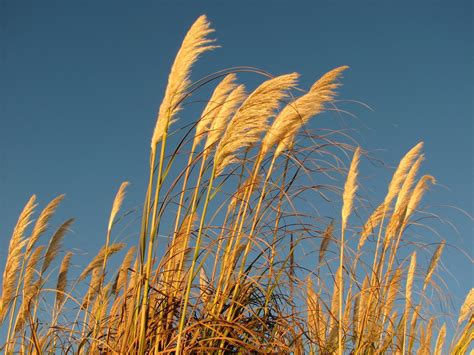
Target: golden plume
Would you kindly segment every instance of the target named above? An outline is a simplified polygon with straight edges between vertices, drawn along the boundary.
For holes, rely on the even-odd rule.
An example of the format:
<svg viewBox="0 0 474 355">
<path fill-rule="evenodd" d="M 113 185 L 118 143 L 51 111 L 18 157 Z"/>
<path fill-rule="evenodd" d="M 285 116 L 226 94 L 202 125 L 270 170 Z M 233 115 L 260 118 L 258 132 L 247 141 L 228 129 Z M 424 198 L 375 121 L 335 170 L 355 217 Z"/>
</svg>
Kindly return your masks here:
<svg viewBox="0 0 474 355">
<path fill-rule="evenodd" d="M 115 218 L 120 209 L 123 202 L 123 200 L 125 196 L 125 190 L 126 188 L 129 184 L 129 182 L 123 182 L 119 188 L 113 202 L 112 209 L 109 219 L 108 227 L 108 231 L 110 231 L 112 227 Z"/>
<path fill-rule="evenodd" d="M 83 280 L 94 270 L 103 264 L 107 252 L 107 257 L 121 250 L 125 245 L 124 243 L 115 243 L 117 244 L 112 244 L 106 248 L 106 246 L 104 246 L 89 264 L 83 271 L 80 276 L 79 275 L 78 281 L 82 281 Z"/>
<path fill-rule="evenodd" d="M 128 270 L 130 267 L 133 258 L 135 253 L 136 247 L 132 246 L 128 251 L 125 256 L 121 265 L 117 278 L 116 284 L 113 290 L 115 294 L 119 293 L 121 289 L 125 289 L 125 287 L 127 282 Z"/>
<path fill-rule="evenodd" d="M 387 209 L 395 197 L 399 192 L 402 185 L 405 180 L 407 174 L 413 163 L 418 157 L 423 146 L 423 142 L 420 142 L 414 147 L 403 157 L 398 166 L 393 176 L 388 188 L 388 192 L 385 198 L 384 202 Z"/>
<path fill-rule="evenodd" d="M 37 266 L 41 257 L 41 255 L 45 247 L 43 246 L 38 246 L 32 253 L 28 260 L 26 267 L 24 279 L 23 284 L 23 298 L 21 306 L 18 315 L 17 322 L 15 326 L 15 331 L 20 331 L 25 324 L 27 318 L 30 311 L 31 304 L 33 300 L 37 295 L 39 290 L 39 283 L 34 282 L 35 277 L 38 275 Z"/>
<path fill-rule="evenodd" d="M 190 28 L 184 39 L 173 64 L 168 78 L 168 82 L 164 97 L 160 107 L 151 143 L 151 149 L 155 150 L 156 144 L 160 142 L 171 121 L 181 107 L 181 102 L 186 94 L 186 90 L 190 83 L 190 70 L 200 55 L 206 51 L 216 48 L 216 46 L 210 44 L 215 41 L 206 37 L 214 31 L 210 25 L 205 15 L 201 15 Z"/>
<path fill-rule="evenodd" d="M 474 288 L 471 288 L 460 310 L 460 311 L 458 319 L 458 324 L 460 324 L 469 317 L 473 317 L 474 315 Z"/>
<path fill-rule="evenodd" d="M 234 74 L 228 74 L 216 87 L 211 97 L 203 111 L 201 117 L 196 126 L 196 132 L 193 144 L 195 148 L 208 132 L 223 106 L 228 96 L 236 87 L 235 81 L 237 76 Z"/>
<path fill-rule="evenodd" d="M 17 285 L 19 271 L 22 258 L 23 255 L 22 250 L 25 245 L 26 241 L 24 238 L 24 234 L 28 226 L 31 222 L 32 215 L 36 206 L 36 197 L 34 194 L 26 204 L 19 217 L 10 240 L 6 263 L 3 275 L 2 292 L 0 299 L 0 326 L 4 319 L 8 306 L 15 296 L 15 289 Z"/>
<path fill-rule="evenodd" d="M 412 187 L 414 183 L 419 169 L 424 158 L 424 156 L 420 155 L 413 164 L 410 168 L 403 183 L 401 187 L 395 204 L 394 211 L 388 224 L 386 230 L 386 238 L 385 243 L 387 244 L 395 234 L 397 234 L 400 229 L 404 224 L 405 217 L 408 204 L 411 197 Z"/>
<path fill-rule="evenodd" d="M 409 218 L 417 208 L 424 194 L 428 188 L 428 183 L 435 184 L 436 182 L 435 177 L 428 175 L 426 175 L 421 177 L 414 189 L 407 206 L 407 211 L 405 215 L 404 224 L 406 224 Z"/>
<path fill-rule="evenodd" d="M 331 220 L 330 224 L 326 227 L 325 231 L 323 232 L 322 239 L 319 250 L 319 259 L 318 263 L 320 264 L 323 259 L 330 242 L 334 237 L 333 235 L 334 231 L 334 220 Z"/>
<path fill-rule="evenodd" d="M 64 257 L 61 264 L 57 281 L 56 288 L 56 293 L 55 308 L 57 309 L 61 306 L 64 299 L 67 282 L 67 275 L 69 268 L 70 264 L 70 260 L 73 255 L 73 252 L 68 252 Z"/>
<path fill-rule="evenodd" d="M 74 223 L 74 219 L 71 218 L 63 223 L 56 231 L 51 238 L 46 252 L 41 271 L 41 274 L 43 274 L 57 255 L 60 249 L 62 240 L 65 234 L 70 230 L 70 226 Z"/>
<path fill-rule="evenodd" d="M 415 272 L 416 270 L 416 258 L 417 254 L 416 251 L 412 254 L 409 267 L 408 272 L 406 284 L 406 292 L 405 296 L 406 300 L 406 308 L 408 309 L 411 303 L 412 295 L 412 290 Z"/>
<path fill-rule="evenodd" d="M 30 253 L 39 237 L 45 232 L 48 226 L 49 221 L 55 212 L 59 205 L 59 204 L 63 199 L 65 195 L 60 195 L 53 199 L 43 210 L 40 214 L 36 222 L 31 235 L 28 240 L 26 251 L 27 256 Z"/>
<path fill-rule="evenodd" d="M 361 233 L 361 237 L 359 241 L 358 248 L 359 252 L 360 251 L 368 237 L 380 223 L 384 215 L 384 211 L 385 207 L 384 202 L 377 207 L 364 225 Z"/>
<path fill-rule="evenodd" d="M 434 355 L 441 355 L 442 353 L 443 348 L 446 334 L 446 324 L 444 323 L 439 331 L 436 343 L 434 353 Z"/>
<path fill-rule="evenodd" d="M 410 195 L 411 190 L 422 162 L 424 160 L 424 156 L 425 155 L 421 154 L 412 166 L 409 171 L 404 182 L 403 183 L 399 193 L 396 201 L 394 210 L 395 214 L 400 214 L 405 208 L 408 202 Z"/>
<path fill-rule="evenodd" d="M 423 284 L 423 290 L 424 292 L 427 286 L 430 281 L 436 267 L 440 259 L 443 250 L 445 245 L 445 241 L 443 240 L 438 246 L 436 250 L 431 259 L 425 278 Z"/>
<path fill-rule="evenodd" d="M 330 71 L 322 76 L 319 80 L 314 83 L 309 92 L 290 103 L 283 109 L 275 119 L 269 130 L 265 136 L 262 145 L 262 154 L 266 154 L 273 146 L 282 142 L 294 137 L 300 128 L 312 117 L 323 111 L 327 102 L 333 101 L 336 94 L 335 90 L 340 86 L 336 81 L 340 76 L 342 72 L 348 68 L 347 66 L 341 66 Z M 279 145 L 277 149 L 277 156 L 281 153 L 284 147 Z"/>
<path fill-rule="evenodd" d="M 322 311 L 318 296 L 313 289 L 311 277 L 307 277 L 307 293 L 306 298 L 307 314 L 307 318 L 308 328 L 310 332 L 310 337 L 318 343 L 324 343 L 326 330 L 326 325 L 324 322 L 322 315 Z"/>
<path fill-rule="evenodd" d="M 268 129 L 268 120 L 278 107 L 280 101 L 287 95 L 287 91 L 295 86 L 298 76 L 297 72 L 292 74 L 282 75 L 266 81 L 259 86 L 244 102 L 231 120 L 221 140 L 218 145 L 215 156 L 215 168 L 218 176 L 226 166 L 238 160 L 236 154 L 239 149 L 250 148 L 258 142 L 262 133 Z"/>
<path fill-rule="evenodd" d="M 361 148 L 357 147 L 354 154 L 349 171 L 344 188 L 343 197 L 343 205 L 341 214 L 342 220 L 342 228 L 344 229 L 347 223 L 347 220 L 352 210 L 354 197 L 357 190 L 357 186 L 358 166 L 360 158 Z"/>
<path fill-rule="evenodd" d="M 232 91 L 227 97 L 225 101 L 211 125 L 204 149 L 207 155 L 209 152 L 209 148 L 214 146 L 220 138 L 224 132 L 227 125 L 231 117 L 246 98 L 245 85 L 240 85 Z"/>
</svg>

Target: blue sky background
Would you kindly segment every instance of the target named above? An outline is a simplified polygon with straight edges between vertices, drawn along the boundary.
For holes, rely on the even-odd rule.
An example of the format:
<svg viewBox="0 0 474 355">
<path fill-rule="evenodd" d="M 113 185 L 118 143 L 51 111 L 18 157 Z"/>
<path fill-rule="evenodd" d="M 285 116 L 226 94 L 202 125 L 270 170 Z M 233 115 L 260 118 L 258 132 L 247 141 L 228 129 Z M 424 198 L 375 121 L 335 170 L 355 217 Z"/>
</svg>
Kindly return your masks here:
<svg viewBox="0 0 474 355">
<path fill-rule="evenodd" d="M 0 8 L 1 51 L 0 96 L 0 264 L 4 263 L 10 235 L 19 213 L 31 194 L 36 193 L 41 206 L 60 193 L 67 194 L 54 225 L 71 216 L 78 218 L 73 233 L 67 237 L 66 246 L 93 253 L 103 244 L 110 207 L 118 186 L 124 179 L 131 182 L 126 204 L 127 210 L 140 205 L 145 192 L 150 138 L 172 60 L 187 29 L 200 14 L 206 13 L 217 32 L 215 36 L 222 48 L 204 56 L 193 73 L 194 80 L 216 70 L 238 65 L 256 66 L 277 75 L 297 70 L 302 75 L 301 87 L 306 88 L 327 70 L 345 63 L 352 68 L 344 76 L 340 99 L 365 102 L 373 110 L 345 101 L 340 105 L 358 116 L 327 119 L 317 124 L 333 128 L 354 129 L 353 135 L 363 147 L 388 165 L 374 169 L 369 161 L 363 160 L 362 168 L 366 190 L 377 203 L 385 191 L 393 167 L 408 149 L 422 139 L 425 143 L 426 160 L 422 172 L 434 175 L 439 182 L 424 204 L 456 226 L 457 231 L 444 224 L 438 230 L 451 246 L 446 248 L 444 263 L 456 277 L 444 276 L 458 306 L 474 280 L 472 261 L 461 253 L 473 256 L 473 223 L 468 216 L 448 206 L 454 206 L 473 216 L 473 91 L 472 46 L 473 40 L 472 3 L 468 1 L 202 1 L 196 2 L 171 1 L 3 1 Z M 256 83 L 257 77 L 248 74 L 239 76 L 245 83 Z"/>
</svg>

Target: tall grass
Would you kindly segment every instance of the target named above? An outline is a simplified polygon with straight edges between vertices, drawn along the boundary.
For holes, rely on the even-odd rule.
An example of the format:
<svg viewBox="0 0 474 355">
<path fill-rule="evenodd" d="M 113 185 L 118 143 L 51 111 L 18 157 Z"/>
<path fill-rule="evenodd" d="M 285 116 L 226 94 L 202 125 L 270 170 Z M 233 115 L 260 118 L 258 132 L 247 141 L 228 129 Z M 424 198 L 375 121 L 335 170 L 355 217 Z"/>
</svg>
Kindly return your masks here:
<svg viewBox="0 0 474 355">
<path fill-rule="evenodd" d="M 254 68 L 239 67 L 215 73 L 195 82 L 190 81 L 190 70 L 202 54 L 217 47 L 209 36 L 213 31 L 205 16 L 201 16 L 189 30 L 173 64 L 151 141 L 149 175 L 140 228 L 134 244 L 126 252 L 124 243 L 112 243 L 112 233 L 125 196 L 127 181 L 120 186 L 112 206 L 103 247 L 77 277 L 69 277 L 73 253 L 68 251 L 56 266 L 63 239 L 73 225 L 73 219 L 65 221 L 52 235 L 47 245 L 37 245 L 46 233 L 52 217 L 64 196 L 56 198 L 33 220 L 37 206 L 34 195 L 25 205 L 12 234 L 5 267 L 0 305 L 0 323 L 6 337 L 1 349 L 6 353 L 47 353 L 66 352 L 89 353 L 296 353 L 399 353 L 412 352 L 441 354 L 446 351 L 463 354 L 471 342 L 474 324 L 472 289 L 460 311 L 457 333 L 448 344 L 445 325 L 433 313 L 427 290 L 438 291 L 434 276 L 446 242 L 439 242 L 428 265 L 418 258 L 423 246 L 410 242 L 409 228 L 417 224 L 417 215 L 422 198 L 435 179 L 428 175 L 417 177 L 423 157 L 421 142 L 404 156 L 395 172 L 384 199 L 359 227 L 351 224 L 355 210 L 359 221 L 364 213 L 359 191 L 359 171 L 364 162 L 365 151 L 338 140 L 336 131 L 309 132 L 304 127 L 308 120 L 325 111 L 335 110 L 335 98 L 345 66 L 333 69 L 319 79 L 306 91 L 297 87 L 298 73 L 273 76 Z M 191 94 L 219 81 L 201 115 L 178 142 L 170 140 L 170 130 Z M 247 95 L 244 85 L 237 83 L 237 73 L 246 71 L 262 75 L 262 83 Z M 317 209 L 330 210 L 340 200 L 340 212 L 329 220 L 317 217 Z M 343 157 L 354 151 L 350 168 L 344 170 Z M 347 171 L 346 183 L 338 185 L 341 177 Z M 169 236 L 166 242 L 157 238 L 159 233 Z M 317 260 L 307 250 L 313 245 Z"/>
</svg>

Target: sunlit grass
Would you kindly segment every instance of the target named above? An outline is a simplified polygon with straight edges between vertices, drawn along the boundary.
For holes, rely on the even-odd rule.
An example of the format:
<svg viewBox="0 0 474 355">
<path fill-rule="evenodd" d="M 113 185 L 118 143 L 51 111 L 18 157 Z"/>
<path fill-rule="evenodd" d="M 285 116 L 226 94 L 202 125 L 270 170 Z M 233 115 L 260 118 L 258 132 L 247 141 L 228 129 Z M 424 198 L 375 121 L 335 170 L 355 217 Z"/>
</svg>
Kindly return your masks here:
<svg viewBox="0 0 474 355">
<path fill-rule="evenodd" d="M 63 239 L 75 221 L 67 220 L 50 236 L 49 243 L 39 246 L 63 197 L 52 200 L 34 221 L 37 206 L 35 196 L 28 201 L 14 228 L 4 271 L 0 313 L 0 324 L 7 338 L 1 344 L 3 352 L 44 353 L 68 352 L 89 353 L 228 353 L 388 353 L 464 353 L 472 339 L 474 323 L 472 290 L 460 310 L 457 333 L 447 341 L 446 327 L 434 313 L 428 294 L 441 294 L 434 277 L 446 242 L 438 240 L 428 264 L 418 257 L 425 246 L 409 242 L 408 228 L 416 227 L 421 199 L 435 181 L 430 175 L 418 176 L 423 157 L 421 142 L 406 153 L 394 173 L 383 200 L 379 202 L 361 226 L 351 224 L 352 219 L 361 221 L 360 175 L 367 155 L 361 147 L 351 146 L 332 131 L 308 132 L 303 127 L 312 117 L 335 108 L 334 101 L 344 67 L 338 67 L 325 74 L 306 91 L 297 88 L 298 74 L 294 73 L 272 77 L 256 68 L 241 67 L 220 71 L 194 83 L 190 79 L 190 69 L 201 54 L 216 47 L 209 36 L 213 31 L 204 15 L 191 27 L 175 60 L 151 140 L 149 178 L 140 225 L 132 245 L 114 242 L 113 234 L 128 184 L 122 183 L 113 202 L 103 247 L 75 279 L 68 278 L 73 252 L 68 252 L 58 261 Z M 197 122 L 179 137 L 170 130 L 187 100 L 202 87 L 219 82 Z M 243 71 L 262 76 L 262 83 L 248 94 L 235 75 Z M 340 211 L 329 218 L 321 218 L 315 210 L 341 200 Z M 157 236 L 167 235 L 166 243 Z"/>
</svg>

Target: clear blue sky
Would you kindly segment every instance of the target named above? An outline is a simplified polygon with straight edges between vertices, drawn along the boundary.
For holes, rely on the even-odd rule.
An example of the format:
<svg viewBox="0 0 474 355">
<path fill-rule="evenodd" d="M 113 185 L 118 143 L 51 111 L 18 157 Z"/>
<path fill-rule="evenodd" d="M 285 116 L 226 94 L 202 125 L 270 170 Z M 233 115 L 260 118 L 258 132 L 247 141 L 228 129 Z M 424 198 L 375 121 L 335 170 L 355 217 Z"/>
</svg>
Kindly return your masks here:
<svg viewBox="0 0 474 355">
<path fill-rule="evenodd" d="M 66 245 L 93 253 L 103 243 L 110 206 L 120 181 L 131 181 L 126 207 L 139 206 L 144 195 L 150 138 L 171 63 L 187 29 L 200 14 L 207 14 L 217 32 L 215 36 L 222 48 L 207 55 L 197 64 L 193 79 L 216 70 L 237 65 L 257 66 L 277 75 L 297 70 L 302 75 L 301 86 L 306 87 L 327 70 L 345 63 L 351 67 L 343 79 L 342 99 L 362 101 L 371 107 L 372 111 L 355 104 L 344 104 L 357 117 L 323 121 L 329 126 L 356 129 L 355 136 L 361 145 L 393 167 L 407 150 L 421 140 L 425 141 L 426 160 L 422 172 L 434 175 L 440 184 L 432 190 L 425 205 L 436 205 L 431 209 L 454 224 L 457 232 L 445 225 L 439 227 L 442 237 L 468 254 L 473 256 L 473 226 L 470 218 L 444 205 L 455 206 L 473 215 L 473 77 L 472 56 L 473 30 L 471 1 L 139 1 L 6 1 L 0 4 L 1 62 L 0 85 L 1 94 L 0 129 L 0 264 L 4 263 L 9 237 L 20 210 L 31 194 L 36 193 L 41 206 L 60 193 L 67 193 L 55 223 L 71 216 L 78 218 L 73 234 L 68 236 Z M 473 264 L 456 249 L 448 247 L 445 262 L 458 280 L 446 277 L 457 303 L 473 284 Z M 391 170 L 380 167 L 371 171 L 366 183 L 377 198 L 385 191 Z M 243 75 L 243 81 L 256 80 L 251 75 Z M 365 159 L 362 170 L 371 165 Z"/>
</svg>

